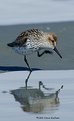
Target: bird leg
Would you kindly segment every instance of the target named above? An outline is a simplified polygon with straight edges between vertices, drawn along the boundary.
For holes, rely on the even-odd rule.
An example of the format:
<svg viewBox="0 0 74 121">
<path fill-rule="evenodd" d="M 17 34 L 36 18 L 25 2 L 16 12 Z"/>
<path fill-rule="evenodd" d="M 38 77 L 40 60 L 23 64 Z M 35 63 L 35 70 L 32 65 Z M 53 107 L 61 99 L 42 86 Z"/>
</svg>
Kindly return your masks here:
<svg viewBox="0 0 74 121">
<path fill-rule="evenodd" d="M 30 71 L 32 71 L 28 63 L 26 56 L 24 56 L 24 60 L 28 67 Z"/>
<path fill-rule="evenodd" d="M 24 56 L 24 60 L 28 67 L 30 71 L 28 76 L 26 80 L 25 79 L 26 90 L 27 88 L 27 83 L 32 71 L 32 70 L 29 65 L 27 60 L 26 56 Z"/>
<path fill-rule="evenodd" d="M 45 54 L 53 54 L 53 52 L 48 50 L 46 50 L 40 54 L 38 50 L 37 55 L 39 57 L 40 57 Z"/>
<path fill-rule="evenodd" d="M 32 71 L 30 71 L 28 76 L 26 80 L 25 81 L 25 86 L 27 90 L 27 83 Z"/>
</svg>

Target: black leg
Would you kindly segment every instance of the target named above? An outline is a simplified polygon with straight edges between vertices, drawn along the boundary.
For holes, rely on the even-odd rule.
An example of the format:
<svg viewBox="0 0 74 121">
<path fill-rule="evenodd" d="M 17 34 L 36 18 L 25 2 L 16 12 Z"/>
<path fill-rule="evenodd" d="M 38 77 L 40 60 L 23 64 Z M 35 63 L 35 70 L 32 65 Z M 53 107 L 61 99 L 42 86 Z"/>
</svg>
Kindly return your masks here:
<svg viewBox="0 0 74 121">
<path fill-rule="evenodd" d="M 28 63 L 26 56 L 24 56 L 24 60 L 26 63 L 30 71 L 32 71 Z"/>
<path fill-rule="evenodd" d="M 25 86 L 27 90 L 27 83 L 30 76 L 32 72 L 33 71 L 30 71 L 28 76 L 26 80 L 25 81 Z"/>
<path fill-rule="evenodd" d="M 45 54 L 53 54 L 53 52 L 48 50 L 46 50 L 40 54 L 38 50 L 37 54 L 39 58 L 40 57 Z"/>
<path fill-rule="evenodd" d="M 32 71 L 32 70 L 29 65 L 27 60 L 26 56 L 24 56 L 24 60 L 26 63 L 30 71 L 28 76 L 26 80 L 25 79 L 26 90 L 27 88 L 27 83 Z"/>
</svg>

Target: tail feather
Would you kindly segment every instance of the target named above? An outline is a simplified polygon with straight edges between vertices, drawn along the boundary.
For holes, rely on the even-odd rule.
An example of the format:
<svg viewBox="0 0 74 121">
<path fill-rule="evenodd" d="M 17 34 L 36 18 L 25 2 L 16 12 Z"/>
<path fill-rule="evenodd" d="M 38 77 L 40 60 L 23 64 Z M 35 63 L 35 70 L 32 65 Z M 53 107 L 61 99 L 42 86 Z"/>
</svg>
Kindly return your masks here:
<svg viewBox="0 0 74 121">
<path fill-rule="evenodd" d="M 7 46 L 11 47 L 15 47 L 19 45 L 19 43 L 13 42 L 12 43 L 8 43 Z"/>
</svg>

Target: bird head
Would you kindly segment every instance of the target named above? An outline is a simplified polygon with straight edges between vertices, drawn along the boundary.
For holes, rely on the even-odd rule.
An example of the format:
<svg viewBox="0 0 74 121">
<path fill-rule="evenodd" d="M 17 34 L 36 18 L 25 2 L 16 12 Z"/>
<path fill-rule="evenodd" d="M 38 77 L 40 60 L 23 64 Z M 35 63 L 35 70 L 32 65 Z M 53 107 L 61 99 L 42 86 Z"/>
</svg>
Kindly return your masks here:
<svg viewBox="0 0 74 121">
<path fill-rule="evenodd" d="M 48 41 L 51 49 L 52 48 L 60 57 L 61 59 L 62 57 L 57 48 L 56 49 L 57 41 L 57 36 L 53 33 L 49 33 L 48 36 Z"/>
</svg>

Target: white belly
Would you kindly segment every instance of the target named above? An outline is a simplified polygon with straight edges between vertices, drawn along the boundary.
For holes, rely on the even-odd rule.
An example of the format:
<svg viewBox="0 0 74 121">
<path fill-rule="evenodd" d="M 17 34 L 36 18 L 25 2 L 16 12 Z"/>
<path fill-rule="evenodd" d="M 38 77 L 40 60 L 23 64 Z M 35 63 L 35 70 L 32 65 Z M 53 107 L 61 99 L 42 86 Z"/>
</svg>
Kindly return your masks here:
<svg viewBox="0 0 74 121">
<path fill-rule="evenodd" d="M 22 47 L 15 47 L 13 48 L 15 51 L 16 52 L 19 54 L 25 55 L 32 54 L 32 53 L 37 51 L 39 49 L 31 48 L 27 48 L 29 49 Z"/>
</svg>

